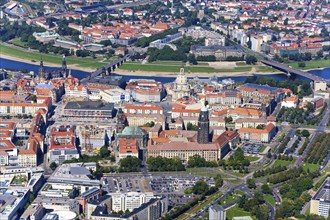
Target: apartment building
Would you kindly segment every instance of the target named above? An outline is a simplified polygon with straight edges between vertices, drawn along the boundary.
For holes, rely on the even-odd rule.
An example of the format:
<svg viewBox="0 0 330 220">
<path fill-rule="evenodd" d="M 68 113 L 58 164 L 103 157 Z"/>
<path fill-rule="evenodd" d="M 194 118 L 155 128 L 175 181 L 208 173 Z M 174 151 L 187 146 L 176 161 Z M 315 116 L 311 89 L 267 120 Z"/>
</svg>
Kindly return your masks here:
<svg viewBox="0 0 330 220">
<path fill-rule="evenodd" d="M 122 210 L 122 211 L 126 210 L 133 211 L 133 209 L 140 207 L 143 203 L 147 203 L 150 199 L 154 198 L 154 194 L 151 192 L 140 193 L 136 192 L 129 192 L 125 193 L 109 193 L 112 197 L 112 210 L 116 211 L 117 212 Z"/>
<path fill-rule="evenodd" d="M 238 132 L 240 136 L 241 139 L 245 141 L 260 143 L 269 143 L 276 133 L 276 128 L 273 123 L 269 123 L 264 129 L 252 128 L 246 128 L 244 127 L 239 129 Z"/>
<path fill-rule="evenodd" d="M 145 104 L 147 105 L 126 105 L 123 109 L 123 111 L 127 119 L 129 125 L 132 126 L 142 126 L 148 123 L 154 122 L 155 124 L 160 123 L 164 128 L 165 126 L 165 116 L 163 113 L 163 108 L 160 106 L 158 106 L 150 104 Z"/>
<path fill-rule="evenodd" d="M 33 100 L 27 100 L 23 101 L 15 99 L 14 98 L 11 102 L 7 101 L 0 100 L 0 114 L 3 115 L 17 116 L 18 115 L 32 115 L 32 116 L 40 109 L 44 109 L 48 111 L 52 105 L 52 101 L 51 97 L 38 97 L 36 102 L 31 101 Z"/>
</svg>

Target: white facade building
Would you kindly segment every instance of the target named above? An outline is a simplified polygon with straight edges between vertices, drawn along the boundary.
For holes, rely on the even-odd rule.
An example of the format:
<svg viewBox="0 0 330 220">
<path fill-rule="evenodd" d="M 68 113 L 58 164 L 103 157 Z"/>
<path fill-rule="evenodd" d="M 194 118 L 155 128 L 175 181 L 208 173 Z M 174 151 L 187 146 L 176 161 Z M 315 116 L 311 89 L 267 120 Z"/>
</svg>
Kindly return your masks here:
<svg viewBox="0 0 330 220">
<path fill-rule="evenodd" d="M 154 198 L 154 194 L 151 192 L 142 193 L 134 192 L 129 192 L 125 194 L 123 193 L 116 193 L 110 194 L 112 197 L 112 210 L 116 211 L 116 212 L 121 210 L 123 211 L 127 210 L 131 211 L 136 208 L 140 207 L 143 203 L 147 203 L 150 199 Z"/>
<path fill-rule="evenodd" d="M 105 90 L 101 90 L 100 93 L 100 97 L 101 97 L 103 101 L 108 102 L 115 103 L 119 103 L 124 101 L 126 102 L 130 101 L 131 97 L 131 94 L 127 91 L 118 88 L 118 89 Z"/>
</svg>

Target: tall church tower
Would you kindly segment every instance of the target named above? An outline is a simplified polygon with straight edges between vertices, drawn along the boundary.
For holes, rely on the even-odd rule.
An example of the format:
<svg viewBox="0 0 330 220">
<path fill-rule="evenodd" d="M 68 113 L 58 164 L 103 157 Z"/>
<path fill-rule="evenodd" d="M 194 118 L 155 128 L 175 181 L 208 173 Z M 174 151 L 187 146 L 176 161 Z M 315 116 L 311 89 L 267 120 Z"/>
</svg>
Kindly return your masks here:
<svg viewBox="0 0 330 220">
<path fill-rule="evenodd" d="M 41 83 L 45 82 L 45 75 L 43 63 L 43 61 L 41 58 L 40 63 L 38 73 L 39 82 Z"/>
<path fill-rule="evenodd" d="M 67 65 L 65 55 L 63 55 L 62 64 L 62 76 L 65 78 L 67 78 Z"/>
<path fill-rule="evenodd" d="M 209 143 L 209 112 L 206 106 L 203 106 L 200 112 L 198 120 L 198 127 L 197 138 L 197 142 L 201 144 L 205 144 Z"/>
<path fill-rule="evenodd" d="M 116 129 L 116 133 L 121 133 L 126 126 L 128 125 L 126 117 L 122 109 L 123 108 L 119 108 L 117 115 L 117 122 Z"/>
</svg>

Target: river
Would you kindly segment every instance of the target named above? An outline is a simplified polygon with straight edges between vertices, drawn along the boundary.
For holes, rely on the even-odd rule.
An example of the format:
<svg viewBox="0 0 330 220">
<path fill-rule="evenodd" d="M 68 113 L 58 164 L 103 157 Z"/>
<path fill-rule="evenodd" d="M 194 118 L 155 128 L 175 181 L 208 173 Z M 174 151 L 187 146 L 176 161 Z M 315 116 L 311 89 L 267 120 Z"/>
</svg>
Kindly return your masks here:
<svg viewBox="0 0 330 220">
<path fill-rule="evenodd" d="M 1 58 L 0 59 L 0 68 L 17 70 L 21 70 L 25 69 L 28 71 L 33 71 L 34 73 L 38 73 L 38 63 L 34 64 L 31 64 L 12 60 Z M 131 79 L 153 79 L 159 81 L 163 83 L 173 82 L 175 79 L 175 77 L 147 76 L 123 75 L 124 78 L 127 82 Z M 319 70 L 314 70 L 308 71 L 311 73 L 315 75 L 317 75 L 326 79 L 330 79 L 330 67 L 327 68 Z M 82 71 L 72 69 L 74 70 L 71 70 L 73 76 L 78 77 L 76 78 L 81 79 L 91 74 L 88 72 Z M 272 75 L 264 75 L 278 80 L 284 80 L 287 78 L 285 75 L 279 74 L 274 74 Z M 243 81 L 247 78 L 245 76 L 241 76 L 239 77 L 218 77 L 219 80 L 227 78 L 231 78 L 236 81 Z M 53 71 L 57 71 L 60 70 L 60 65 L 59 63 L 59 67 L 51 67 L 45 66 L 45 70 L 49 72 Z M 298 76 L 300 78 L 304 78 L 299 76 Z M 259 75 L 257 76 L 261 76 L 263 75 Z"/>
</svg>

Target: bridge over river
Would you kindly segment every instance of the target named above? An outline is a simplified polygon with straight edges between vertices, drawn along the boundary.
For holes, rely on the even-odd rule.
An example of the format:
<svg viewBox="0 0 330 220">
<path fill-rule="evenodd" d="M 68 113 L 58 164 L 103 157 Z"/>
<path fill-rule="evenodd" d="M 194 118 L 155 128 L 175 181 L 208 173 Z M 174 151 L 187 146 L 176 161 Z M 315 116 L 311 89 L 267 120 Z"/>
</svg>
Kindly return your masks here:
<svg viewBox="0 0 330 220">
<path fill-rule="evenodd" d="M 316 75 L 297 69 L 291 67 L 285 64 L 277 62 L 273 60 L 261 60 L 259 61 L 263 63 L 266 65 L 270 66 L 283 72 L 287 75 L 290 76 L 293 74 L 299 75 L 309 79 L 313 81 L 325 81 L 330 84 L 330 80 L 329 79 L 325 79 Z"/>
<path fill-rule="evenodd" d="M 89 79 L 94 78 L 100 75 L 110 75 L 112 71 L 113 71 L 117 68 L 119 68 L 129 57 L 130 59 L 130 54 L 128 54 L 123 57 L 113 61 L 110 63 L 106 65 L 101 68 L 98 69 L 94 72 L 93 72 L 87 77 L 81 80 L 81 82 L 85 82 Z"/>
</svg>

